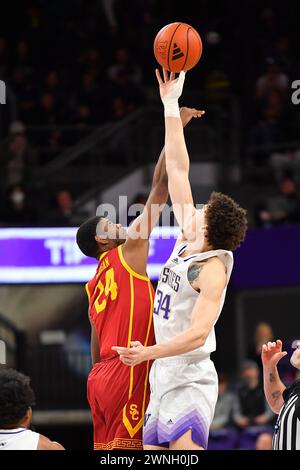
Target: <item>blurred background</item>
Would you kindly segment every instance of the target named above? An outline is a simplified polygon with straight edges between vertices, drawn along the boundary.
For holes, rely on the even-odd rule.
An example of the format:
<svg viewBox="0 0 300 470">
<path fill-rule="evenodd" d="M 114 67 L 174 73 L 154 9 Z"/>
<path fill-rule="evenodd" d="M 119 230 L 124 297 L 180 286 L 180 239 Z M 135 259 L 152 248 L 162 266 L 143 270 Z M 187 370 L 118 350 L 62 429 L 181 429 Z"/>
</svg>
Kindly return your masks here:
<svg viewBox="0 0 300 470">
<path fill-rule="evenodd" d="M 92 448 L 92 425 L 85 393 L 86 378 L 90 368 L 89 345 L 89 327 L 84 282 L 93 275 L 95 264 L 82 258 L 74 243 L 75 228 L 94 213 L 101 202 L 118 205 L 119 195 L 126 195 L 129 203 L 144 203 L 150 188 L 153 168 L 164 142 L 163 114 L 154 73 L 155 63 L 152 47 L 156 33 L 166 24 L 176 21 L 188 22 L 198 30 L 203 40 L 204 52 L 199 65 L 188 74 L 181 104 L 207 110 L 205 118 L 190 124 L 185 133 L 191 161 L 191 178 L 195 202 L 204 204 L 212 190 L 220 190 L 232 196 L 249 211 L 249 230 L 246 242 L 235 254 L 235 268 L 223 312 L 217 326 L 218 349 L 213 356 L 220 378 L 220 395 L 211 434 L 210 449 L 269 447 L 274 417 L 265 404 L 261 382 L 260 348 L 264 342 L 281 337 L 289 354 L 282 362 L 280 372 L 287 386 L 296 377 L 289 363 L 291 341 L 300 337 L 299 307 L 300 303 L 300 191 L 300 106 L 292 103 L 292 82 L 300 80 L 299 3 L 295 0 L 247 0 L 219 2 L 212 0 L 185 1 L 157 0 L 28 0 L 21 3 L 11 0 L 9 6 L 1 7 L 0 24 L 0 79 L 6 83 L 6 105 L 0 105 L 0 338 L 7 343 L 7 364 L 30 375 L 37 398 L 34 420 L 36 429 L 71 449 Z M 161 264 L 171 250 L 172 242 L 152 240 L 148 269 L 155 285 Z M 121 207 L 117 217 L 126 216 L 126 207 Z M 176 227 L 160 229 L 176 234 Z"/>
</svg>

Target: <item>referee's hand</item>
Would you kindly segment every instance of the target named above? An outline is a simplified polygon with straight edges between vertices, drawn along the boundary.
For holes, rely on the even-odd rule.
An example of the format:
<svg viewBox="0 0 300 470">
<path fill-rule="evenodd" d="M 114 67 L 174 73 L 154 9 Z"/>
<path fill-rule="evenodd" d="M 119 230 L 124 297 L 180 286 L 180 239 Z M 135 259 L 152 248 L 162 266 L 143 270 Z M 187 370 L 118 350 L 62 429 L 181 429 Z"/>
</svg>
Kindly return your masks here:
<svg viewBox="0 0 300 470">
<path fill-rule="evenodd" d="M 290 362 L 293 366 L 299 370 L 300 370 L 300 342 L 299 342 L 296 349 L 295 350 L 290 360 Z"/>
<path fill-rule="evenodd" d="M 277 342 L 268 342 L 267 344 L 263 344 L 261 356 L 262 362 L 264 369 L 272 370 L 276 367 L 278 363 L 283 357 L 287 355 L 287 351 L 282 351 L 282 341 L 280 340 L 275 341 Z"/>
</svg>

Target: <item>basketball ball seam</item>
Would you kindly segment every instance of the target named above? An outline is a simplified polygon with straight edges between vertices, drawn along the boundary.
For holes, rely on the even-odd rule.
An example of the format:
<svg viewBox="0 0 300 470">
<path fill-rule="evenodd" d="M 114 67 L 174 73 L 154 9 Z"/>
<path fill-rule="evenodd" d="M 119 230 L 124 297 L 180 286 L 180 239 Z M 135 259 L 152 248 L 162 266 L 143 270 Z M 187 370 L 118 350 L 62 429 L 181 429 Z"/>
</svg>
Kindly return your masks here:
<svg viewBox="0 0 300 470">
<path fill-rule="evenodd" d="M 177 27 L 175 29 L 173 33 L 169 44 L 168 53 L 168 61 L 167 63 L 169 71 L 170 69 L 170 53 L 171 47 L 175 34 L 179 28 L 182 24 L 183 23 L 179 23 Z"/>
<path fill-rule="evenodd" d="M 187 45 L 186 50 L 186 54 L 185 61 L 182 67 L 182 69 L 183 71 L 186 64 L 188 56 L 189 48 L 189 43 L 188 36 L 189 32 L 192 28 L 190 27 L 187 29 L 186 36 Z"/>
</svg>

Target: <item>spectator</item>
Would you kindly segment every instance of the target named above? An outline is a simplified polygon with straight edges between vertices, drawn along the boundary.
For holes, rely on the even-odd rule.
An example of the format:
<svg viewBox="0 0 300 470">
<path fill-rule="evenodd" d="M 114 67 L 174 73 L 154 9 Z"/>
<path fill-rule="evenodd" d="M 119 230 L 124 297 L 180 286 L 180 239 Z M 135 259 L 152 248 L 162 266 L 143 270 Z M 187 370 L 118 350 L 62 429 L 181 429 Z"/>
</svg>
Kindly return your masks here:
<svg viewBox="0 0 300 470">
<path fill-rule="evenodd" d="M 252 155 L 253 162 L 258 166 L 262 165 L 268 162 L 268 160 L 272 151 L 269 147 L 284 142 L 286 137 L 286 129 L 284 123 L 284 102 L 281 93 L 277 90 L 273 89 L 266 94 L 265 100 L 262 109 L 260 119 L 250 133 L 250 146 L 261 146 L 262 150 L 256 150 Z"/>
<path fill-rule="evenodd" d="M 1 166 L 4 170 L 2 174 L 3 178 L 3 184 L 7 187 L 17 184 L 22 184 L 27 183 L 30 179 L 34 177 L 37 167 L 37 159 L 36 152 L 31 147 L 28 141 L 24 124 L 16 121 L 11 124 L 10 129 L 10 134 L 8 143 L 2 149 L 0 157 Z"/>
<path fill-rule="evenodd" d="M 77 92 L 75 107 L 75 113 L 76 115 L 79 106 L 86 106 L 89 110 L 89 120 L 91 123 L 102 122 L 105 116 L 107 119 L 106 111 L 108 99 L 107 98 L 107 84 L 105 80 L 100 76 L 101 82 L 99 86 L 99 80 L 97 80 L 97 75 L 91 70 L 87 71 L 89 72 L 85 72 L 82 78 L 80 88 L 78 94 Z"/>
<path fill-rule="evenodd" d="M 92 124 L 93 123 L 92 112 L 90 106 L 86 104 L 80 104 L 78 107 L 77 111 L 76 122 L 76 126 L 81 132 L 80 131 L 80 136 L 81 138 L 85 136 L 85 134 L 89 132 Z"/>
<path fill-rule="evenodd" d="M 256 96 L 258 99 L 262 99 L 266 97 L 270 90 L 274 89 L 280 92 L 284 97 L 288 91 L 289 83 L 289 79 L 287 75 L 281 71 L 280 65 L 274 59 L 270 58 L 267 61 L 266 70 L 265 74 L 258 78 L 256 85 Z"/>
<path fill-rule="evenodd" d="M 67 94 L 63 83 L 59 73 L 57 70 L 50 70 L 46 75 L 44 83 L 43 94 L 49 94 L 53 96 L 57 105 L 60 109 L 60 116 L 66 115 L 66 103 L 68 94 Z"/>
<path fill-rule="evenodd" d="M 30 430 L 32 418 L 32 407 L 35 403 L 35 398 L 34 393 L 30 385 L 30 378 L 12 369 L 3 369 L 0 369 L 0 446 L 1 450 L 64 450 L 61 444 L 52 441 L 46 437 Z"/>
<path fill-rule="evenodd" d="M 205 87 L 205 95 L 207 99 L 211 102 L 219 102 L 223 100 L 228 98 L 230 92 L 231 84 L 230 80 L 226 72 L 219 68 L 220 69 L 216 68 L 210 72 L 207 76 Z"/>
<path fill-rule="evenodd" d="M 138 106 L 142 105 L 144 101 L 144 94 L 140 88 L 131 82 L 127 73 L 124 69 L 123 71 L 120 70 L 112 83 L 112 87 L 111 92 L 114 97 L 121 99 L 124 104 L 124 111 L 126 115 L 130 113 L 135 110 Z"/>
<path fill-rule="evenodd" d="M 300 221 L 300 200 L 296 184 L 293 176 L 288 172 L 282 179 L 279 184 L 279 190 L 278 194 L 267 199 L 265 206 L 258 214 L 258 219 L 265 222 L 267 221 L 271 225 L 276 225 L 284 223 L 296 223 Z"/>
<path fill-rule="evenodd" d="M 261 322 L 256 326 L 255 330 L 254 341 L 249 350 L 247 357 L 257 363 L 260 368 L 262 367 L 261 362 L 261 353 L 262 345 L 269 342 L 274 340 L 274 334 L 271 325 L 265 322 Z"/>
<path fill-rule="evenodd" d="M 22 40 L 17 44 L 16 51 L 16 57 L 14 63 L 16 63 L 18 67 L 22 68 L 24 72 L 26 77 L 29 78 L 32 76 L 33 72 L 32 65 L 31 66 L 30 50 L 29 45 L 27 40 Z"/>
<path fill-rule="evenodd" d="M 229 426 L 231 422 L 233 408 L 235 397 L 233 393 L 229 391 L 229 385 L 227 376 L 224 374 L 219 374 L 219 393 L 214 416 L 213 421 L 211 425 L 211 431 L 215 431 Z"/>
<path fill-rule="evenodd" d="M 259 21 L 259 26 L 261 39 L 263 44 L 267 44 L 276 40 L 279 36 L 280 31 L 279 20 L 278 16 L 275 11 L 270 8 L 263 8 L 260 14 Z"/>
<path fill-rule="evenodd" d="M 88 72 L 83 75 L 81 82 L 81 85 L 78 98 L 80 102 L 85 103 L 91 106 L 95 103 L 95 101 L 97 98 L 97 89 L 95 81 L 95 78 L 92 73 Z"/>
<path fill-rule="evenodd" d="M 18 101 L 18 106 L 20 114 L 20 118 L 27 124 L 29 124 L 37 121 L 37 99 L 36 101 L 37 91 L 36 86 L 30 77 L 27 77 L 25 72 L 23 68 L 19 66 L 15 66 L 12 72 L 12 79 L 11 77 L 12 88 L 15 94 Z"/>
<path fill-rule="evenodd" d="M 274 51 L 274 55 L 276 58 L 276 62 L 281 64 L 284 70 L 290 72 L 292 68 L 293 60 L 294 59 L 291 50 L 291 46 L 289 37 L 287 35 L 283 35 L 279 37 L 275 43 Z"/>
<path fill-rule="evenodd" d="M 81 51 L 78 61 L 78 66 L 79 76 L 83 76 L 86 73 L 91 74 L 95 80 L 101 76 L 102 76 L 104 67 L 103 58 L 100 50 L 96 47 L 92 47 Z"/>
<path fill-rule="evenodd" d="M 127 109 L 126 104 L 123 98 L 119 97 L 114 97 L 111 104 L 111 119 L 115 121 L 115 120 L 119 120 L 123 118 L 127 115 Z"/>
<path fill-rule="evenodd" d="M 41 95 L 38 114 L 38 121 L 39 125 L 51 126 L 57 124 L 59 120 L 59 112 L 57 106 L 55 95 L 53 93 L 45 92 Z"/>
<path fill-rule="evenodd" d="M 1 221 L 9 225 L 21 225 L 19 226 L 30 225 L 36 223 L 36 215 L 30 204 L 28 195 L 25 189 L 22 185 L 13 185 L 8 191 L 4 207 L 3 206 L 1 217 Z"/>
<path fill-rule="evenodd" d="M 253 361 L 248 360 L 243 363 L 241 373 L 241 378 L 242 380 L 238 387 L 234 404 L 233 418 L 235 423 L 240 429 L 244 429 L 250 426 L 259 427 L 268 425 L 272 419 L 273 415 L 265 400 L 263 389 L 260 380 L 260 373 L 257 364 Z"/>
<path fill-rule="evenodd" d="M 76 225 L 76 221 L 74 218 L 73 207 L 73 203 L 72 196 L 69 190 L 65 189 L 60 189 L 55 195 L 55 206 L 54 210 L 50 213 L 48 217 L 43 217 L 43 223 L 53 226 L 70 226 L 74 224 Z"/>
<path fill-rule="evenodd" d="M 99 48 L 92 47 L 88 49 L 86 56 L 86 65 L 87 69 L 91 71 L 91 72 L 94 76 L 99 74 L 102 70 L 103 65 L 102 63 L 102 59 Z"/>
<path fill-rule="evenodd" d="M 60 85 L 58 75 L 56 71 L 54 70 L 50 70 L 46 76 L 45 80 L 45 84 L 44 91 L 48 93 L 58 93 L 59 91 L 59 87 Z"/>
<path fill-rule="evenodd" d="M 108 73 L 109 78 L 114 82 L 118 83 L 118 78 L 121 74 L 125 74 L 128 78 L 129 82 L 137 85 L 140 84 L 142 76 L 141 75 L 141 69 L 137 64 L 133 62 L 130 56 L 129 50 L 123 47 L 116 50 L 116 59 L 114 64 L 109 68 Z"/>
</svg>

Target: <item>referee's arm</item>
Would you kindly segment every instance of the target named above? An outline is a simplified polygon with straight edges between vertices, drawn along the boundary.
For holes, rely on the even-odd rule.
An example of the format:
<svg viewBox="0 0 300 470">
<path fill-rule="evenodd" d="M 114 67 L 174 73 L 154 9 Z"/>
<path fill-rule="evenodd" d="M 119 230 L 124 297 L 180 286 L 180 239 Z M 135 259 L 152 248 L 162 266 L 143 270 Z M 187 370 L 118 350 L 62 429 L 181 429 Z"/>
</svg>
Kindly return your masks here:
<svg viewBox="0 0 300 470">
<path fill-rule="evenodd" d="M 274 413 L 279 414 L 281 408 L 284 403 L 284 400 L 282 394 L 285 389 L 286 389 L 285 385 L 281 382 L 277 368 L 277 365 L 281 358 L 285 356 L 287 353 L 282 351 L 282 343 L 279 339 L 275 342 L 270 342 L 262 346 L 262 355 L 261 353 L 263 367 L 264 389 L 266 399 L 270 407 Z"/>
</svg>

